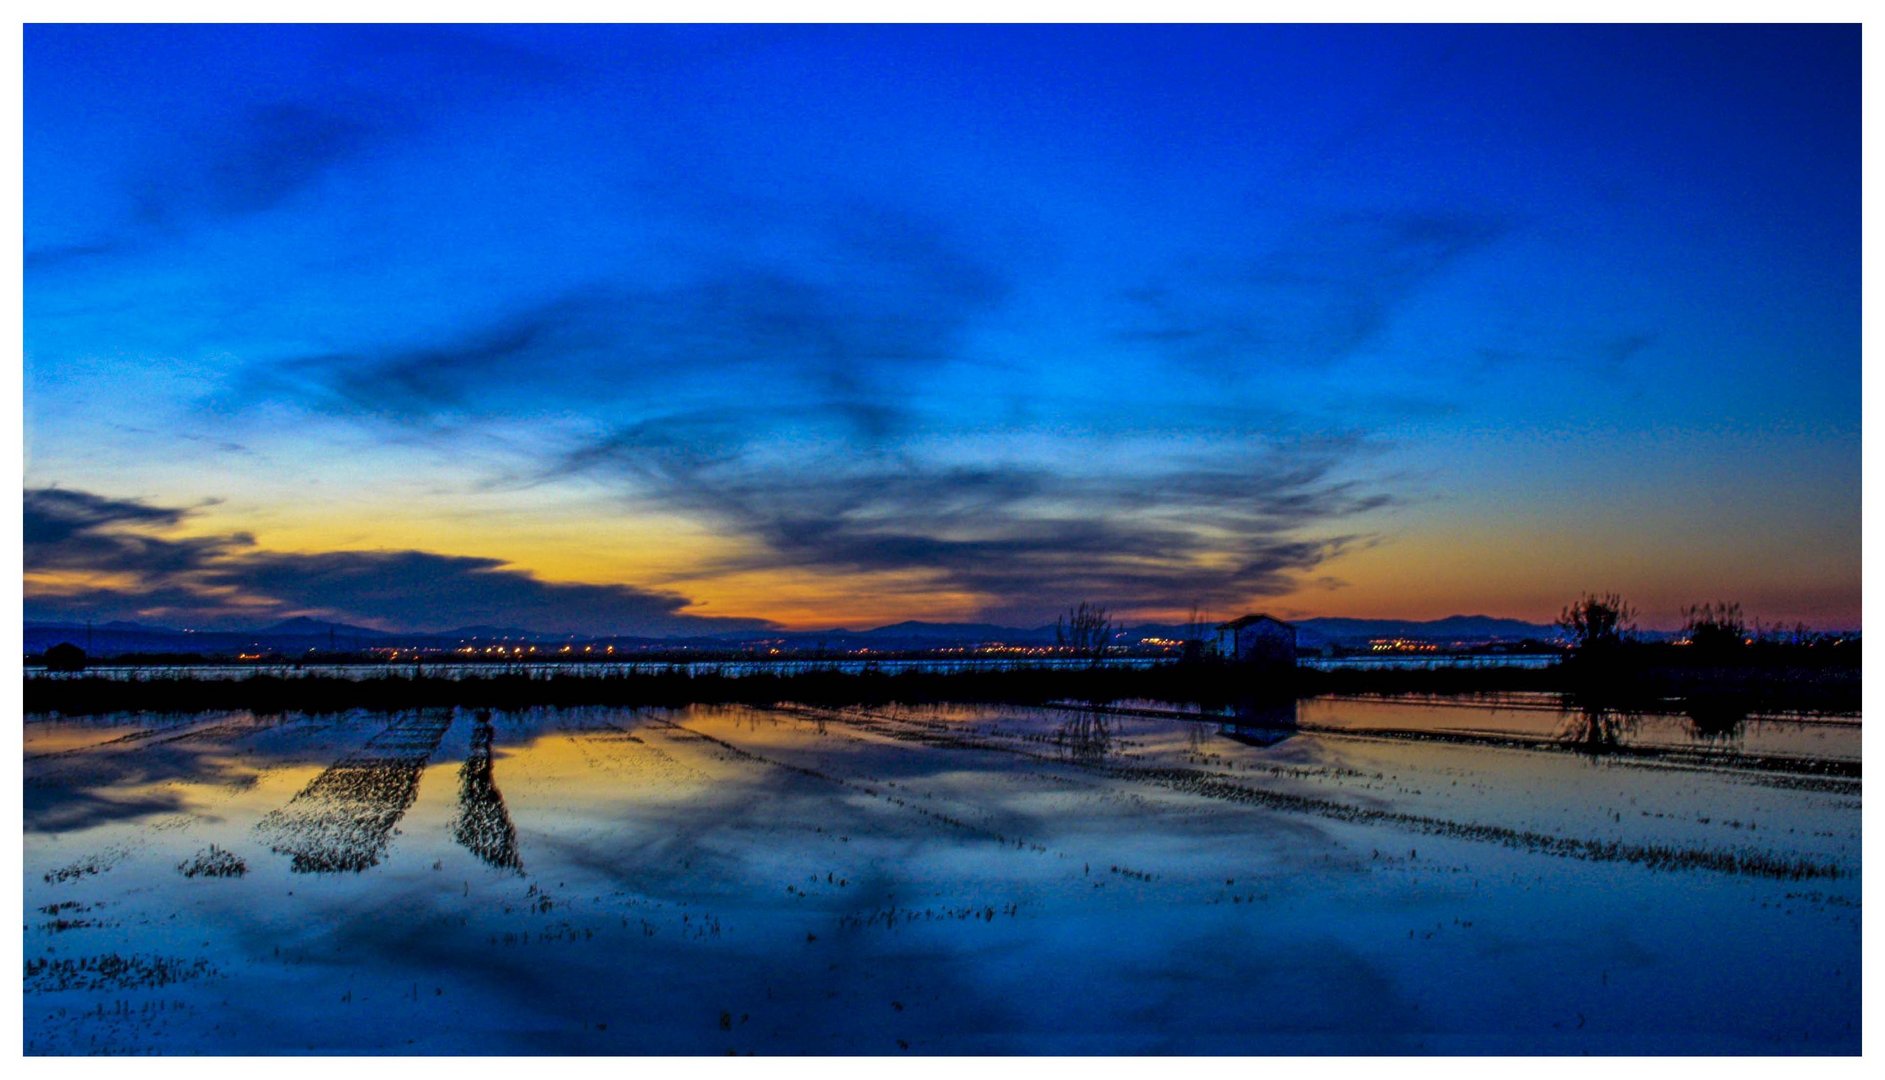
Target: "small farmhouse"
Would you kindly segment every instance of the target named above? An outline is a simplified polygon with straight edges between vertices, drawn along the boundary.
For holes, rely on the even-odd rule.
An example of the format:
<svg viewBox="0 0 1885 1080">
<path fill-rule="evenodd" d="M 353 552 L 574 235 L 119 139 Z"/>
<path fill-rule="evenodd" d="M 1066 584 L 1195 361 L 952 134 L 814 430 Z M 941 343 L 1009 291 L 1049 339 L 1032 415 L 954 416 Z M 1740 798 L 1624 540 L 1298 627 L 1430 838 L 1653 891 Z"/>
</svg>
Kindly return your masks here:
<svg viewBox="0 0 1885 1080">
<path fill-rule="evenodd" d="M 86 666 L 87 656 L 84 650 L 69 642 L 60 642 L 47 649 L 43 655 L 43 662 L 47 670 L 53 672 L 79 672 L 84 670 Z"/>
<path fill-rule="evenodd" d="M 1297 632 L 1295 626 L 1266 614 L 1248 614 L 1216 627 L 1218 655 L 1232 661 L 1294 667 L 1297 656 Z"/>
</svg>

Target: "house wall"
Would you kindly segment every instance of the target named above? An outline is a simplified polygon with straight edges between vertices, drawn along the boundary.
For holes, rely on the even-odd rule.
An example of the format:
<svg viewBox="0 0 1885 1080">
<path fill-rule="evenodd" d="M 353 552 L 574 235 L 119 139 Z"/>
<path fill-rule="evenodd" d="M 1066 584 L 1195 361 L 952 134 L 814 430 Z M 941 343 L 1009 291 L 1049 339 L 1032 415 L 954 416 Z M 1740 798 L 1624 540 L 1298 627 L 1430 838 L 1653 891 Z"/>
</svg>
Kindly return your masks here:
<svg viewBox="0 0 1885 1080">
<path fill-rule="evenodd" d="M 1296 659 L 1296 646 L 1295 635 L 1292 629 L 1267 623 L 1260 623 L 1237 631 L 1234 652 L 1235 659 L 1245 661 L 1294 663 Z"/>
</svg>

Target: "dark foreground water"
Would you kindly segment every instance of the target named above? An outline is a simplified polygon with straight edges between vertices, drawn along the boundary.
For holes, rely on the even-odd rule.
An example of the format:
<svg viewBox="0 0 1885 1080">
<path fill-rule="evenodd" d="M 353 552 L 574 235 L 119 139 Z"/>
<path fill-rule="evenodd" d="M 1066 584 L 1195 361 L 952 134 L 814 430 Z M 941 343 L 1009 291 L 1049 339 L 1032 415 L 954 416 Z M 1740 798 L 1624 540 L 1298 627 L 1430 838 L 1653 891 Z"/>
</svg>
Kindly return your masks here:
<svg viewBox="0 0 1885 1080">
<path fill-rule="evenodd" d="M 27 1053 L 1653 1053 L 1856 1053 L 1860 1048 L 1860 816 L 1858 725 L 1753 721 L 1699 732 L 1684 718 L 1640 718 L 1620 734 L 1635 754 L 1567 753 L 1550 736 L 1585 720 L 1520 700 L 1497 708 L 1318 700 L 1286 715 L 1198 719 L 1019 708 L 584 710 L 261 716 L 237 713 L 26 720 L 24 1041 Z"/>
</svg>

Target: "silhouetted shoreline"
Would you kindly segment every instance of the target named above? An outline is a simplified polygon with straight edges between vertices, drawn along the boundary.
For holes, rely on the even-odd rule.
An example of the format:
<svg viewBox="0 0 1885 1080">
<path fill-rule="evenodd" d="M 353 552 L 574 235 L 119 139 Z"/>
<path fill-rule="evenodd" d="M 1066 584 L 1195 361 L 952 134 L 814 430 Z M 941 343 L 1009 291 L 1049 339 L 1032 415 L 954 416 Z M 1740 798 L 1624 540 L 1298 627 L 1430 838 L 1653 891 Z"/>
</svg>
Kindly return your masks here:
<svg viewBox="0 0 1885 1080">
<path fill-rule="evenodd" d="M 1664 652 L 1597 669 L 1571 661 L 1545 668 L 1440 668 L 1425 670 L 1253 670 L 1236 665 L 1171 663 L 1152 666 L 886 672 L 799 668 L 779 673 L 748 670 L 739 674 L 670 668 L 577 673 L 498 671 L 447 676 L 402 667 L 366 677 L 262 673 L 234 679 L 201 679 L 174 667 L 128 678 L 79 675 L 24 680 L 24 709 L 30 713 L 88 714 L 132 710 L 181 711 L 228 708 L 267 713 L 450 706 L 500 708 L 561 705 L 678 706 L 693 704 L 862 704 L 967 702 L 1037 704 L 1070 700 L 1097 703 L 1137 700 L 1218 705 L 1334 694 L 1480 695 L 1527 691 L 1564 694 L 1569 707 L 1648 712 L 1705 709 L 1744 716 L 1755 712 L 1856 713 L 1860 708 L 1860 671 L 1855 654 L 1834 664 L 1789 657 L 1729 665 L 1684 663 Z"/>
</svg>

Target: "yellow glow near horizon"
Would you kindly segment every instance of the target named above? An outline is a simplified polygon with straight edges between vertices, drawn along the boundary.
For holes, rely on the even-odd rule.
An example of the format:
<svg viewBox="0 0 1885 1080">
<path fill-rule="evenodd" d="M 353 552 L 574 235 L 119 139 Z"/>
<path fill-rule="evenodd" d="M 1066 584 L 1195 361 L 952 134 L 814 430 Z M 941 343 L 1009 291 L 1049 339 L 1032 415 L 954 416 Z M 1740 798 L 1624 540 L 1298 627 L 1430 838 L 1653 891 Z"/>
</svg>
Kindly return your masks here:
<svg viewBox="0 0 1885 1080">
<path fill-rule="evenodd" d="M 38 595 L 45 596 L 72 595 L 95 589 L 126 589 L 138 587 L 141 583 L 140 579 L 131 574 L 79 571 L 40 570 L 23 573 L 24 592 L 29 596 Z"/>
<path fill-rule="evenodd" d="M 1770 622 L 1801 620 L 1858 626 L 1858 555 L 1780 535 L 1767 538 L 1752 550 L 1741 543 L 1643 531 L 1634 550 L 1595 550 L 1578 536 L 1558 529 L 1516 522 L 1477 525 L 1419 526 L 1379 545 L 1341 555 L 1316 571 L 1341 580 L 1341 588 L 1307 587 L 1275 599 L 1272 606 L 1287 615 L 1427 619 L 1457 614 L 1482 614 L 1547 622 L 1583 591 L 1618 591 L 1640 610 L 1644 624 L 1665 629 L 1678 625 L 1683 606 L 1720 599 L 1740 599 L 1751 615 Z"/>
<path fill-rule="evenodd" d="M 891 572 L 852 574 L 781 569 L 752 571 L 680 582 L 676 587 L 697 601 L 685 611 L 694 615 L 747 616 L 771 619 L 785 629 L 802 630 L 842 628 L 861 629 L 908 620 L 933 621 L 979 621 L 984 602 L 977 596 L 936 585 L 931 575 L 918 572 Z"/>
<path fill-rule="evenodd" d="M 754 552 L 749 544 L 682 517 L 612 502 L 533 493 L 418 500 L 403 492 L 288 501 L 251 499 L 204 506 L 169 538 L 252 533 L 255 545 L 233 551 L 315 553 L 341 550 L 408 550 L 491 559 L 547 582 L 620 585 L 684 597 L 686 615 L 767 619 L 787 629 L 863 628 L 902 621 L 983 621 L 1000 600 L 954 589 L 923 570 L 863 574 L 799 568 L 729 569 Z M 1547 622 L 1582 590 L 1620 591 L 1642 610 L 1645 626 L 1672 627 L 1686 604 L 1721 599 L 1741 600 L 1750 615 L 1768 621 L 1858 626 L 1859 561 L 1854 545 L 1786 523 L 1769 524 L 1758 536 L 1703 533 L 1678 518 L 1634 521 L 1632 549 L 1597 548 L 1549 515 L 1512 513 L 1497 519 L 1465 521 L 1416 513 L 1368 524 L 1380 542 L 1360 545 L 1303 575 L 1303 584 L 1285 593 L 1210 603 L 1202 615 L 1213 622 L 1249 611 L 1268 611 L 1286 618 L 1329 616 L 1424 619 L 1474 613 Z M 38 570 L 24 578 L 28 596 L 54 597 L 100 588 L 136 590 L 133 576 Z M 1191 614 L 1188 597 L 1152 609 L 1114 611 L 1129 622 L 1183 623 Z M 228 610 L 254 606 L 257 599 L 224 592 L 218 598 Z M 1064 597 L 1104 604 L 1108 597 Z"/>
</svg>

